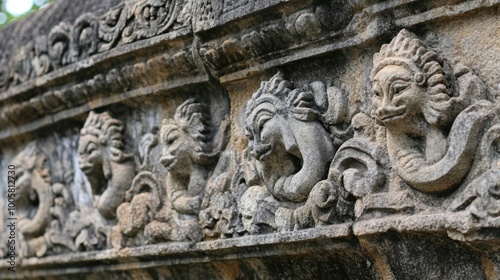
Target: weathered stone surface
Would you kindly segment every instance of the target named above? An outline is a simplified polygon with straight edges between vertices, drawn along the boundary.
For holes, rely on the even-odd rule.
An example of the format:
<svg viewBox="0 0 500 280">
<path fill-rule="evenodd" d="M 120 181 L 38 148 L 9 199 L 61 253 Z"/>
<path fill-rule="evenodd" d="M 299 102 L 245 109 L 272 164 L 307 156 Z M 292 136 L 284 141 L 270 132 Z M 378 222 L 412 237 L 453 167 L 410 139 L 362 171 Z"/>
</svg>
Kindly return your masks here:
<svg viewBox="0 0 500 280">
<path fill-rule="evenodd" d="M 0 78 L 0 166 L 2 170 L 0 209 L 0 278 L 5 279 L 298 279 L 334 278 L 343 279 L 500 279 L 500 83 L 497 70 L 500 65 L 500 2 L 496 0 L 427 1 L 165 0 L 60 2 L 0 31 Z M 13 250 L 16 274 L 8 269 L 12 267 Z M 14 220 L 16 231 L 9 230 Z"/>
</svg>

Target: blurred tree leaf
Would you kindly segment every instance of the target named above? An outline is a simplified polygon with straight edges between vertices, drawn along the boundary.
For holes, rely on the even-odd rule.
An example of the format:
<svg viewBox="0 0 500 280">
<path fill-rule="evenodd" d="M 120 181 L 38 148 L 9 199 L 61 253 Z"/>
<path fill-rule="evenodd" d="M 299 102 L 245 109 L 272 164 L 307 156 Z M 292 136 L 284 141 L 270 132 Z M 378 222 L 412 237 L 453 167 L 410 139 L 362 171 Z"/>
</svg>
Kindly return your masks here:
<svg viewBox="0 0 500 280">
<path fill-rule="evenodd" d="M 21 15 L 17 16 L 11 14 L 6 10 L 5 5 L 6 0 L 0 0 L 0 28 L 5 25 L 15 20 L 20 19 L 31 13 L 36 11 L 43 7 L 51 2 L 53 2 L 56 0 L 37 0 L 33 1 L 33 5 L 31 9 L 25 13 Z"/>
</svg>

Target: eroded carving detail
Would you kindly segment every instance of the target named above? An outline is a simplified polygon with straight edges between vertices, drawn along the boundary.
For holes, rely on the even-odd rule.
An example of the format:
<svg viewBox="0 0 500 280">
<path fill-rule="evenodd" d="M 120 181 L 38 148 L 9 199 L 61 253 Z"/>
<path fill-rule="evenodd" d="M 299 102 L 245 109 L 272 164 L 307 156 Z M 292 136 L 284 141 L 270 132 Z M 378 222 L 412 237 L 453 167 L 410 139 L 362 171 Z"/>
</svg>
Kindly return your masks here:
<svg viewBox="0 0 500 280">
<path fill-rule="evenodd" d="M 121 68 L 114 68 L 105 73 L 98 74 L 91 78 L 83 82 L 72 85 L 60 90 L 51 90 L 25 101 L 2 107 L 0 113 L 0 125 L 7 126 L 29 122 L 46 115 L 59 112 L 65 109 L 95 100 L 95 96 L 106 97 L 111 92 L 118 92 L 122 91 L 124 87 L 132 86 L 129 80 L 137 80 L 143 82 L 134 84 L 134 86 L 148 85 L 161 82 L 158 73 L 162 73 L 162 79 L 166 76 L 177 76 L 192 72 L 196 67 L 193 60 L 190 56 L 190 50 L 182 50 L 172 55 L 165 54 L 153 57 L 147 61 L 125 66 Z M 71 50 L 66 45 L 69 41 L 64 40 L 65 37 L 58 33 L 54 35 L 54 47 L 61 59 L 70 59 Z M 44 60 L 39 60 L 40 67 L 47 67 L 45 57 L 37 57 Z M 86 55 L 78 49 L 73 49 L 73 55 Z M 61 67 L 58 63 L 49 67 Z M 89 48 L 92 48 L 92 43 L 90 42 Z M 51 54 L 49 49 L 49 55 L 57 55 Z"/>
<path fill-rule="evenodd" d="M 115 216 L 117 207 L 125 200 L 126 191 L 129 189 L 134 175 L 134 163 L 132 157 L 124 152 L 123 135 L 124 126 L 121 121 L 113 118 L 107 112 L 101 113 L 90 112 L 90 113 L 81 131 L 78 150 L 80 155 L 79 160 L 81 170 L 86 174 L 92 188 L 95 206 L 104 217 L 112 220 Z"/>
<path fill-rule="evenodd" d="M 492 103 L 486 100 L 486 92 L 482 83 L 464 67 L 455 69 L 455 75 L 449 72 L 450 66 L 431 50 L 422 41 L 406 30 L 402 30 L 388 45 L 382 46 L 381 51 L 374 56 L 374 67 L 372 71 L 373 91 L 373 113 L 378 123 L 387 128 L 387 146 L 392 163 L 398 174 L 406 183 L 422 192 L 441 192 L 455 189 L 468 173 L 473 162 L 482 131 L 492 117 Z"/>
<path fill-rule="evenodd" d="M 340 91 L 335 88 L 328 88 L 321 82 L 311 83 L 307 89 L 294 89 L 290 81 L 286 80 L 280 72 L 268 82 L 264 82 L 248 103 L 246 113 L 246 131 L 252 156 L 258 161 L 263 185 L 250 185 L 242 196 L 239 205 L 245 229 L 251 233 L 262 232 L 263 225 L 273 229 L 289 230 L 339 222 L 335 209 L 341 193 L 346 191 L 340 185 L 330 180 L 336 180 L 335 175 L 325 181 L 329 165 L 335 154 L 334 136 L 335 126 L 341 124 L 345 119 Z M 264 202 L 265 206 L 256 207 Z M 267 187 L 267 191 L 261 187 Z"/>
<path fill-rule="evenodd" d="M 209 111 L 207 105 L 199 102 L 194 99 L 189 99 L 178 107 L 174 118 L 163 120 L 160 131 L 160 141 L 162 148 L 161 164 L 167 169 L 166 188 L 168 202 L 155 215 L 154 220 L 145 227 L 145 234 L 150 243 L 165 240 L 183 241 L 185 240 L 198 241 L 202 239 L 202 233 L 198 217 L 206 186 L 212 166 L 216 163 L 222 144 L 219 137 L 214 135 Z M 221 128 L 218 133 L 224 133 L 225 128 Z"/>
<path fill-rule="evenodd" d="M 319 92 L 319 88 L 313 88 L 310 92 L 293 88 L 291 83 L 278 74 L 269 81 L 262 84 L 260 89 L 255 93 L 248 104 L 246 113 L 247 135 L 250 141 L 249 145 L 253 156 L 263 165 L 263 178 L 270 193 L 278 199 L 297 202 L 305 201 L 313 186 L 325 176 L 326 167 L 333 157 L 335 151 L 332 140 L 328 132 L 326 124 L 322 123 L 322 115 L 328 108 L 326 92 Z"/>
<path fill-rule="evenodd" d="M 139 40 L 152 37 L 175 29 L 187 26 L 190 22 L 190 12 L 191 2 L 179 0 L 162 0 L 158 1 L 142 0 L 138 2 L 127 0 L 125 6 L 120 5 L 99 18 L 92 14 L 88 13 L 81 16 L 72 25 L 62 21 L 52 29 L 47 36 L 38 37 L 15 53 L 10 60 L 10 68 L 9 78 L 4 82 L 6 87 L 16 85 L 35 77 L 43 75 L 53 70 L 86 58 L 96 53 L 106 51 L 114 47 L 119 43 L 126 44 Z"/>
<path fill-rule="evenodd" d="M 16 175 L 17 177 L 17 209 L 19 230 L 22 234 L 26 243 L 23 253 L 26 256 L 42 256 L 46 253 L 47 247 L 43 236 L 52 218 L 50 210 L 54 202 L 54 195 L 52 191 L 50 168 L 47 156 L 38 148 L 35 142 L 31 142 L 23 151 L 14 158 L 12 164 L 18 167 Z"/>
</svg>

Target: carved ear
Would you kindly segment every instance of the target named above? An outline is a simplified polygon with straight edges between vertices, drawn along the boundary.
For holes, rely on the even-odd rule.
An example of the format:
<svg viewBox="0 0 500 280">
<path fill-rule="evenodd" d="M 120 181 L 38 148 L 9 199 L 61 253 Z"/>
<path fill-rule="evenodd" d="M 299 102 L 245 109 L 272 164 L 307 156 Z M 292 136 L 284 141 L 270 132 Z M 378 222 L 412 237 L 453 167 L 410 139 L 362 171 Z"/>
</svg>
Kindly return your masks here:
<svg viewBox="0 0 500 280">
<path fill-rule="evenodd" d="M 222 120 L 216 135 L 214 137 L 212 141 L 213 145 L 213 154 L 217 154 L 221 152 L 225 147 L 227 143 L 228 139 L 227 134 L 229 130 L 230 118 L 226 115 Z"/>
<path fill-rule="evenodd" d="M 328 124 L 338 124 L 343 123 L 347 116 L 347 103 L 348 105 L 347 95 L 342 92 L 339 88 L 335 87 L 328 87 L 326 91 L 326 97 L 327 103 L 326 110 L 323 114 L 325 119 Z"/>
<path fill-rule="evenodd" d="M 102 164 L 104 177 L 108 180 L 110 180 L 112 176 L 111 165 L 109 159 L 103 159 L 103 160 Z"/>
</svg>

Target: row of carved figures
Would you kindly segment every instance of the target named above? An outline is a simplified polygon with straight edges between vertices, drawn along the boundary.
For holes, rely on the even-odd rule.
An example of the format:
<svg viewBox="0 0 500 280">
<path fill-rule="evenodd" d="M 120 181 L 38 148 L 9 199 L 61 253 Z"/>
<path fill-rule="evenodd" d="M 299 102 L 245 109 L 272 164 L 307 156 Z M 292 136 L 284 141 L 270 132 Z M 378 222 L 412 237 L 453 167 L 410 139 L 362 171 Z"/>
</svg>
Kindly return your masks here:
<svg viewBox="0 0 500 280">
<path fill-rule="evenodd" d="M 471 223 L 488 228 L 500 227 L 500 141 L 499 102 L 471 70 L 459 64 L 452 66 L 412 33 L 403 29 L 393 40 L 374 55 L 372 73 L 372 110 L 370 114 L 358 113 L 351 119 L 346 118 L 342 92 L 321 82 L 312 82 L 307 87 L 296 88 L 281 72 L 262 84 L 247 103 L 245 114 L 245 131 L 249 144 L 240 158 L 235 151 L 225 150 L 228 120 L 224 119 L 218 128 L 214 127 L 207 104 L 190 99 L 178 107 L 173 118 L 163 120 L 157 133 L 145 134 L 138 148 L 139 162 L 125 152 L 123 123 L 108 113 L 90 113 L 81 131 L 78 145 L 79 165 L 92 189 L 94 208 L 86 212 L 78 208 L 67 184 L 51 183 L 51 172 L 47 157 L 35 144 L 31 144 L 12 161 L 18 167 L 19 229 L 23 238 L 23 253 L 26 257 L 75 251 L 125 247 L 171 241 L 198 241 L 300 229 L 370 218 L 368 213 L 406 210 L 419 211 L 419 200 L 439 200 L 443 202 L 439 211 L 460 212 L 471 217 Z M 158 178 L 152 167 L 160 164 L 166 169 L 166 178 Z M 150 158 L 151 149 L 161 147 L 161 159 L 156 163 Z"/>
</svg>

